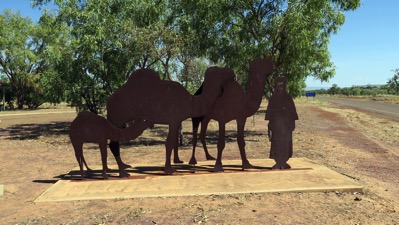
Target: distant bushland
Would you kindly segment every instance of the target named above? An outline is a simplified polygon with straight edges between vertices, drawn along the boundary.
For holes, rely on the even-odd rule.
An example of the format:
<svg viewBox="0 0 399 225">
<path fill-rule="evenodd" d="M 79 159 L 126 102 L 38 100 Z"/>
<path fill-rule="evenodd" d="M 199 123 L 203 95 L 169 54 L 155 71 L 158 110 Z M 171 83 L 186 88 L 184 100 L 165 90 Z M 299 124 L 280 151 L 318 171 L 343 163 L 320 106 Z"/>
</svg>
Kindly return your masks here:
<svg viewBox="0 0 399 225">
<path fill-rule="evenodd" d="M 308 90 L 314 92 L 317 94 L 341 95 L 348 96 L 375 96 L 380 95 L 395 94 L 390 91 L 390 89 L 388 85 L 366 85 L 362 86 L 342 87 L 338 87 L 338 85 L 334 84 L 333 86 L 327 89 L 322 89 L 312 90 Z"/>
</svg>

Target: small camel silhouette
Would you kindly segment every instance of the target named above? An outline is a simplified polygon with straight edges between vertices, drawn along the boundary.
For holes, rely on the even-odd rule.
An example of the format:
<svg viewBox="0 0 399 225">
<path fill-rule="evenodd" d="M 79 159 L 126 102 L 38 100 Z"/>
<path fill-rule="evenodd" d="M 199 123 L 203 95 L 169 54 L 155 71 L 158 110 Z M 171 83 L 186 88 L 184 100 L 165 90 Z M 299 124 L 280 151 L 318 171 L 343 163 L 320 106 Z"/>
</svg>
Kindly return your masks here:
<svg viewBox="0 0 399 225">
<path fill-rule="evenodd" d="M 128 121 L 134 120 L 136 118 L 146 118 L 157 124 L 165 124 L 169 125 L 169 130 L 165 146 L 166 150 L 165 173 L 172 174 L 175 170 L 171 165 L 171 157 L 172 149 L 174 149 L 174 162 L 181 162 L 178 156 L 178 130 L 181 122 L 190 117 L 199 117 L 208 114 L 213 107 L 216 100 L 221 94 L 223 84 L 228 80 L 234 80 L 234 75 L 233 71 L 224 68 L 213 67 L 206 69 L 204 83 L 204 92 L 198 96 L 193 96 L 179 83 L 172 81 L 160 80 L 158 73 L 150 69 L 141 69 L 132 73 L 127 82 L 112 95 L 109 98 L 107 102 L 107 120 L 116 127 L 121 127 Z M 122 162 L 120 155 L 119 143 L 114 139 L 110 144 L 110 148 L 118 164 L 120 176 L 130 176 L 124 169 L 130 166 Z"/>
<path fill-rule="evenodd" d="M 236 120 L 237 124 L 237 141 L 242 161 L 242 169 L 251 168 L 253 167 L 247 159 L 245 151 L 244 129 L 247 117 L 251 116 L 258 110 L 261 103 L 266 78 L 273 73 L 273 61 L 269 58 L 258 58 L 251 61 L 249 69 L 249 75 L 247 91 L 245 93 L 236 80 L 230 80 L 223 84 L 223 92 L 222 97 L 218 98 L 211 112 L 202 118 L 193 118 L 193 151 L 189 164 L 196 164 L 195 149 L 197 142 L 197 136 L 199 123 L 201 123 L 201 129 L 200 138 L 206 154 L 209 154 L 207 150 L 205 139 L 208 124 L 211 119 L 218 121 L 219 127 L 219 136 L 217 146 L 218 151 L 215 165 L 213 171 L 218 172 L 224 172 L 221 159 L 225 144 L 225 124 L 232 120 Z M 205 86 L 203 91 L 206 91 Z"/>
<path fill-rule="evenodd" d="M 125 141 L 134 139 L 141 135 L 145 129 L 153 127 L 153 122 L 143 119 L 136 119 L 128 128 L 120 129 L 116 128 L 103 117 L 90 112 L 80 112 L 76 118 L 72 121 L 69 132 L 69 136 L 75 151 L 75 155 L 79 165 L 82 179 L 84 178 L 83 163 L 89 171 L 91 170 L 87 165 L 83 155 L 83 143 L 98 143 L 100 148 L 103 169 L 102 170 L 102 175 L 104 179 L 108 178 L 107 173 L 109 170 L 107 166 L 107 141 L 111 139 L 121 141 Z"/>
</svg>

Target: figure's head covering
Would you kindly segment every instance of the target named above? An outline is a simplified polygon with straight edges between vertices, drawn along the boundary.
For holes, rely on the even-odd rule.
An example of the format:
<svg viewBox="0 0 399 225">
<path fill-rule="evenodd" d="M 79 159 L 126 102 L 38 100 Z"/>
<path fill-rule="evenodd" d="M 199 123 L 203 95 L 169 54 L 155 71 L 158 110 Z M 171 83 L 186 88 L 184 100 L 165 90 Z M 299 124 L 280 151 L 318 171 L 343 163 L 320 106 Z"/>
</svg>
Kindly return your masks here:
<svg viewBox="0 0 399 225">
<path fill-rule="evenodd" d="M 286 78 L 283 76 L 278 76 L 275 81 L 276 83 L 276 85 L 281 84 L 283 84 L 285 87 L 286 83 Z"/>
<path fill-rule="evenodd" d="M 287 81 L 285 77 L 283 76 L 278 76 L 275 81 L 275 86 L 277 90 L 277 86 L 282 86 L 284 91 L 285 89 L 286 91 L 286 85 Z"/>
</svg>

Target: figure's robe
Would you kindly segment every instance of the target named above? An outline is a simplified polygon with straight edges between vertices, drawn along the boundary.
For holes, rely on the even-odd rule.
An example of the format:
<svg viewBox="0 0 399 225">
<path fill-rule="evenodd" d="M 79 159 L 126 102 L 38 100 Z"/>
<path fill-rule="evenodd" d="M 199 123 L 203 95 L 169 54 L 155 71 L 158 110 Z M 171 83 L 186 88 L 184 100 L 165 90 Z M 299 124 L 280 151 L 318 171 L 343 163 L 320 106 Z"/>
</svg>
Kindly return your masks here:
<svg viewBox="0 0 399 225">
<path fill-rule="evenodd" d="M 292 157 L 293 149 L 292 136 L 292 132 L 295 128 L 295 120 L 298 120 L 298 116 L 297 114 L 295 105 L 291 96 L 287 92 L 283 91 L 280 93 L 276 92 L 271 96 L 266 112 L 265 120 L 269 120 L 269 128 L 271 132 L 271 147 L 270 154 L 269 158 L 273 158 L 278 165 L 283 165 Z"/>
</svg>

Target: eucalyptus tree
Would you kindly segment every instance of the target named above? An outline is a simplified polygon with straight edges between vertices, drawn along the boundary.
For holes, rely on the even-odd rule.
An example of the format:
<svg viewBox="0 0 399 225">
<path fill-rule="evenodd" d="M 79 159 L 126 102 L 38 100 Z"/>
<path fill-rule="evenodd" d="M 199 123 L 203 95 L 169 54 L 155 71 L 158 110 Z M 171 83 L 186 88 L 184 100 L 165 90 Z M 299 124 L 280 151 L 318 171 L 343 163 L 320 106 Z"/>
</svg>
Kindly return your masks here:
<svg viewBox="0 0 399 225">
<path fill-rule="evenodd" d="M 208 66 L 208 63 L 206 59 L 202 58 L 190 57 L 184 58 L 184 56 L 178 56 L 179 60 L 182 64 L 178 73 L 177 80 L 192 94 L 194 94 L 200 87 L 204 80 L 204 75 L 206 70 Z"/>
<path fill-rule="evenodd" d="M 124 1 L 82 1 L 66 0 L 64 1 L 55 1 L 59 10 L 54 23 L 60 26 L 64 26 L 68 27 L 70 40 L 65 47 L 63 54 L 58 57 L 62 57 L 62 64 L 58 64 L 58 72 L 67 85 L 66 90 L 66 97 L 68 102 L 79 110 L 86 109 L 98 113 L 105 104 L 106 97 L 110 95 L 115 89 L 123 83 L 132 65 L 132 61 L 136 58 L 133 51 L 129 51 L 134 47 L 134 37 L 129 31 L 130 25 L 133 24 L 132 20 L 126 17 Z"/>
<path fill-rule="evenodd" d="M 394 76 L 388 80 L 387 84 L 388 92 L 394 94 L 399 95 L 399 69 L 395 69 L 394 71 L 393 69 L 394 75 Z"/>
<path fill-rule="evenodd" d="M 266 93 L 272 93 L 275 76 L 283 75 L 287 77 L 289 90 L 295 96 L 299 95 L 307 76 L 312 76 L 325 82 L 334 75 L 334 66 L 331 62 L 328 47 L 330 36 L 336 33 L 344 22 L 344 12 L 358 8 L 361 0 L 250 0 L 246 1 L 234 0 L 208 0 L 200 1 L 192 0 L 146 1 L 132 0 L 53 0 L 59 10 L 56 18 L 57 24 L 66 24 L 70 31 L 71 40 L 63 54 L 63 66 L 58 67 L 67 84 L 68 101 L 79 108 L 87 108 L 97 113 L 104 104 L 106 97 L 113 93 L 127 78 L 133 69 L 151 67 L 160 72 L 162 79 L 178 79 L 188 88 L 194 88 L 198 79 L 190 75 L 194 71 L 189 68 L 197 63 L 209 62 L 227 66 L 235 69 L 238 81 L 245 86 L 248 62 L 256 56 L 272 56 L 276 65 L 275 72 L 266 83 Z M 51 0 L 34 0 L 36 5 L 43 4 Z M 207 59 L 201 62 L 198 59 Z"/>
<path fill-rule="evenodd" d="M 238 75 L 237 79 L 244 85 L 247 78 L 242 74 L 246 74 L 248 62 L 252 58 L 260 56 L 273 56 L 276 71 L 266 84 L 268 94 L 272 91 L 275 77 L 282 75 L 287 76 L 289 91 L 295 96 L 299 95 L 301 90 L 305 84 L 304 81 L 307 76 L 312 76 L 323 81 L 329 80 L 334 74 L 334 66 L 331 62 L 328 47 L 330 36 L 336 33 L 344 22 L 344 11 L 356 9 L 360 4 L 360 0 L 250 0 L 246 1 L 234 0 L 223 0 L 219 1 L 213 0 L 200 1 L 190 0 L 174 0 L 175 7 L 174 16 L 185 18 L 180 21 L 182 32 L 195 30 L 196 40 L 200 48 L 211 61 L 224 63 L 228 67 L 234 68 Z"/>
<path fill-rule="evenodd" d="M 59 101 L 59 96 L 55 96 L 54 92 L 50 91 L 46 83 L 46 78 L 52 69 L 48 56 L 50 51 L 49 47 L 58 38 L 54 36 L 56 32 L 51 30 L 43 20 L 38 23 L 33 23 L 31 19 L 27 17 L 22 17 L 18 11 L 6 10 L 0 16 L 0 73 L 5 75 L 8 79 L 11 87 L 11 92 L 15 96 L 18 108 L 21 109 L 26 105 L 30 108 L 36 108 L 46 101 L 55 102 Z"/>
<path fill-rule="evenodd" d="M 56 23 L 66 25 L 70 32 L 70 41 L 65 51 L 63 63 L 68 62 L 69 67 L 58 67 L 63 80 L 68 84 L 67 91 L 67 100 L 79 110 L 84 109 L 99 113 L 105 104 L 107 97 L 123 84 L 133 70 L 151 67 L 160 72 L 162 79 L 171 79 L 176 78 L 179 64 L 178 55 L 185 40 L 174 30 L 175 23 L 167 23 L 170 8 L 167 1 L 137 0 L 88 0 L 84 1 L 74 0 L 53 0 L 59 10 L 56 16 Z M 37 0 L 33 2 L 36 6 L 50 2 L 46 0 Z"/>
</svg>

